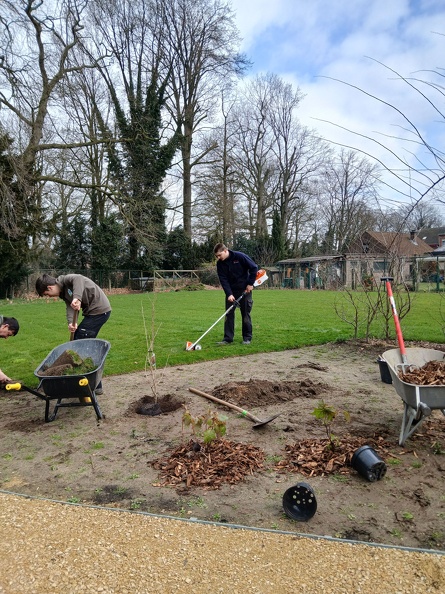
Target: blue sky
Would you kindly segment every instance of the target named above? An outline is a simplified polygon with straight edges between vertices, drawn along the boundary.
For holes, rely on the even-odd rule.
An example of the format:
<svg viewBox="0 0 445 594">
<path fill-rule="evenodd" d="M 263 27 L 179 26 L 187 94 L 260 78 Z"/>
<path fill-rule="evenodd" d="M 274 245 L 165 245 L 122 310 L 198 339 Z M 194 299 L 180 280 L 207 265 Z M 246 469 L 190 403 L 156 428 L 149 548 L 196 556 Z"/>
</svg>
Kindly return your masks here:
<svg viewBox="0 0 445 594">
<path fill-rule="evenodd" d="M 242 50 L 253 63 L 250 75 L 262 72 L 274 72 L 306 94 L 299 111 L 300 120 L 328 140 L 364 150 L 384 161 L 387 166 L 401 171 L 405 168 L 385 149 L 358 136 L 362 134 L 376 139 L 406 161 L 431 164 L 424 152 L 411 142 L 406 123 L 396 111 L 348 85 L 352 85 L 393 105 L 411 120 L 434 146 L 445 148 L 445 120 L 417 93 L 387 68 L 393 69 L 400 75 L 439 82 L 439 77 L 424 71 L 445 68 L 445 1 L 438 0 L 231 0 L 242 39 Z M 444 98 L 428 86 L 421 86 L 422 91 L 445 113 Z M 392 193 L 387 206 L 399 198 Z M 420 181 L 411 178 L 411 182 L 421 188 Z M 347 128 L 355 133 L 347 132 L 339 127 Z M 400 196 L 401 202 L 410 200 Z M 411 198 L 418 196 L 413 192 Z"/>
</svg>

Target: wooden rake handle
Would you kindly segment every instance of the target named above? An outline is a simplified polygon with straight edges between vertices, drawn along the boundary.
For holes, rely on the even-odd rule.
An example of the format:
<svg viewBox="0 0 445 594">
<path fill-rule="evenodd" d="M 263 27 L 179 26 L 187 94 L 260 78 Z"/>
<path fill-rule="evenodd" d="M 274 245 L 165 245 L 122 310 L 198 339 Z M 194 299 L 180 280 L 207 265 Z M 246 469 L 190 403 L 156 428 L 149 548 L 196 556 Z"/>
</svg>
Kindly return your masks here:
<svg viewBox="0 0 445 594">
<path fill-rule="evenodd" d="M 76 324 L 77 324 L 78 317 L 79 311 L 77 310 L 74 311 L 73 322 L 71 323 Z M 73 341 L 74 339 L 75 330 L 74 332 L 70 332 L 70 341 Z"/>
</svg>

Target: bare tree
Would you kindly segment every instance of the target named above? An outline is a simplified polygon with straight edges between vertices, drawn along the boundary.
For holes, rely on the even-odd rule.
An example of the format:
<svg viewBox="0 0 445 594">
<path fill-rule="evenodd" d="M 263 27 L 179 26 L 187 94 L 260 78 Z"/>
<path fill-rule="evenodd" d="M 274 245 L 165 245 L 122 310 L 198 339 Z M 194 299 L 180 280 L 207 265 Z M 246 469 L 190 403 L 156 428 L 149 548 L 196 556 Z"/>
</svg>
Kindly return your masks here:
<svg viewBox="0 0 445 594">
<path fill-rule="evenodd" d="M 247 62 L 238 54 L 239 36 L 234 20 L 234 14 L 229 4 L 220 0 L 157 0 L 156 9 L 160 12 L 164 24 L 163 35 L 164 52 L 167 62 L 172 68 L 173 74 L 169 86 L 171 93 L 170 110 L 177 126 L 181 126 L 182 138 L 181 144 L 183 195 L 183 229 L 190 238 L 192 234 L 192 171 L 203 159 L 207 153 L 205 149 L 197 154 L 193 152 L 192 147 L 195 135 L 210 118 L 219 99 L 221 88 L 227 87 L 232 77 L 242 71 Z"/>
<path fill-rule="evenodd" d="M 335 80 L 381 103 L 394 113 L 397 120 L 396 126 L 400 131 L 400 135 L 382 133 L 380 138 L 364 136 L 367 140 L 371 140 L 384 155 L 378 157 L 357 147 L 348 146 L 374 160 L 390 175 L 384 182 L 390 192 L 401 197 L 412 211 L 427 198 L 440 204 L 445 204 L 445 155 L 441 145 L 437 146 L 431 138 L 427 127 L 418 125 L 404 112 L 390 101 L 344 81 Z M 431 111 L 431 122 L 437 119 L 443 124 L 445 116 L 440 106 L 445 96 L 443 81 L 444 73 L 442 68 L 424 71 L 413 76 L 404 76 L 397 71 L 375 60 L 396 79 L 406 85 L 407 92 L 424 100 L 425 111 Z M 404 148 L 397 152 L 391 148 L 391 143 L 386 142 L 387 138 L 397 141 Z M 386 164 L 386 158 L 393 161 L 391 165 Z M 348 130 L 353 135 L 361 137 L 358 133 Z M 436 120 L 433 128 L 438 129 Z"/>
<path fill-rule="evenodd" d="M 165 218 L 166 200 L 162 192 L 162 183 L 178 146 L 179 128 L 171 133 L 163 119 L 167 88 L 172 70 L 165 66 L 160 33 L 161 21 L 158 14 L 153 12 L 154 4 L 149 0 L 132 3 L 125 0 L 94 0 L 91 4 L 92 39 L 94 34 L 94 47 L 84 47 L 90 56 L 97 55 L 96 68 L 104 80 L 114 112 L 119 143 L 113 142 L 113 133 L 107 126 L 102 114 L 97 113 L 104 137 L 109 137 L 108 150 L 110 171 L 115 189 L 114 198 L 128 222 L 128 232 L 130 247 L 130 260 L 136 263 L 141 256 L 146 265 L 159 265 L 162 260 L 162 244 L 165 239 Z"/>
<path fill-rule="evenodd" d="M 323 233 L 323 221 L 319 214 L 318 199 L 318 179 L 300 185 L 291 203 L 287 228 L 287 240 L 289 247 L 289 256 L 296 257 L 303 255 L 315 255 L 319 254 L 319 249 L 320 239 Z"/>
<path fill-rule="evenodd" d="M 378 173 L 377 166 L 354 151 L 349 151 L 342 148 L 337 158 L 328 163 L 322 177 L 322 185 L 318 199 L 320 212 L 325 222 L 325 231 L 324 253 L 342 253 L 351 242 L 369 227 L 369 223 L 372 213 L 369 205 L 375 204 L 377 199 Z"/>
<path fill-rule="evenodd" d="M 113 207 L 113 194 L 107 155 L 107 148 L 110 138 L 104 139 L 104 127 L 108 130 L 112 130 L 112 136 L 117 141 L 118 134 L 114 132 L 114 124 L 113 111 L 107 90 L 97 69 L 88 69 L 70 76 L 64 87 L 65 91 L 64 104 L 65 112 L 73 124 L 74 130 L 66 129 L 65 138 L 75 137 L 83 141 L 84 145 L 72 150 L 72 157 L 75 162 L 75 176 L 81 186 L 87 179 L 90 186 L 82 192 L 89 202 L 83 208 L 87 208 L 90 213 L 91 226 L 93 230 L 107 215 Z"/>
<path fill-rule="evenodd" d="M 310 184 L 319 174 L 329 153 L 327 144 L 316 137 L 313 131 L 301 125 L 296 113 L 302 97 L 300 90 L 294 90 L 290 84 L 284 83 L 277 75 L 269 74 L 264 77 L 270 89 L 271 97 L 269 120 L 274 141 L 272 149 L 277 165 L 276 187 L 274 191 L 274 208 L 279 215 L 281 241 L 288 251 L 292 245 L 294 253 L 298 251 L 298 245 L 301 239 L 300 232 L 307 222 L 308 206 L 311 202 Z"/>
<path fill-rule="evenodd" d="M 216 233 L 220 241 L 232 246 L 236 233 L 242 231 L 242 217 L 238 203 L 234 149 L 236 137 L 233 115 L 234 104 L 232 100 L 227 100 L 223 94 L 221 104 L 221 125 L 213 129 L 205 139 L 210 150 L 206 151 L 204 146 L 202 152 L 207 152 L 206 162 L 201 164 L 195 175 L 196 195 L 193 208 L 193 218 L 200 222 L 197 226 L 204 237 Z M 193 237 L 197 237 L 198 230 Z"/>
<path fill-rule="evenodd" d="M 35 233 L 41 223 L 41 194 L 44 183 L 50 181 L 57 183 L 61 181 L 47 167 L 51 160 L 42 162 L 41 153 L 67 148 L 67 142 L 58 143 L 55 132 L 64 120 L 63 114 L 60 110 L 59 95 L 61 85 L 70 73 L 83 69 L 85 65 L 71 62 L 73 50 L 79 43 L 83 29 L 81 18 L 86 4 L 85 0 L 71 0 L 48 7 L 39 0 L 2 0 L 0 39 L 3 54 L 0 58 L 0 105 L 4 114 L 3 125 L 8 131 L 13 141 L 11 148 L 15 172 L 15 184 L 1 184 L 0 193 L 2 212 L 8 214 L 1 221 L 4 230 L 11 236 Z M 14 209 L 8 208 L 7 203 L 14 203 Z"/>
<path fill-rule="evenodd" d="M 235 157 L 237 182 L 245 207 L 245 225 L 250 239 L 259 239 L 268 236 L 268 213 L 272 219 L 273 193 L 277 183 L 278 167 L 274 150 L 274 139 L 270 123 L 270 115 L 272 100 L 271 88 L 266 77 L 258 76 L 246 85 L 238 102 L 235 115 L 236 136 L 237 140 L 234 152 Z"/>
</svg>

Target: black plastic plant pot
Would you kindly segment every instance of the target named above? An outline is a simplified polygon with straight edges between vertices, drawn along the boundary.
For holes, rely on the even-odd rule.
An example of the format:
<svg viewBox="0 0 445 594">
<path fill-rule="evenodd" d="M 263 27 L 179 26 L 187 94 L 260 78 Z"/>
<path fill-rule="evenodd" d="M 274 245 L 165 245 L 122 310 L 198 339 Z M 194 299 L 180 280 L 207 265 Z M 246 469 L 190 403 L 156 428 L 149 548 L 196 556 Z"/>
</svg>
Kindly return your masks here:
<svg viewBox="0 0 445 594">
<path fill-rule="evenodd" d="M 380 375 L 381 379 L 382 382 L 388 384 L 392 384 L 392 378 L 389 370 L 388 363 L 382 358 L 380 356 L 377 360 L 377 362 L 379 366 Z"/>
<path fill-rule="evenodd" d="M 283 496 L 282 504 L 285 512 L 288 517 L 294 520 L 301 521 L 306 521 L 313 517 L 317 509 L 317 503 L 314 492 L 311 486 L 304 482 L 300 482 L 286 490 Z"/>
<path fill-rule="evenodd" d="M 386 473 L 387 468 L 385 462 L 381 459 L 373 448 L 368 445 L 364 445 L 355 451 L 351 460 L 352 467 L 361 475 L 371 482 L 374 482 L 383 478 Z"/>
</svg>

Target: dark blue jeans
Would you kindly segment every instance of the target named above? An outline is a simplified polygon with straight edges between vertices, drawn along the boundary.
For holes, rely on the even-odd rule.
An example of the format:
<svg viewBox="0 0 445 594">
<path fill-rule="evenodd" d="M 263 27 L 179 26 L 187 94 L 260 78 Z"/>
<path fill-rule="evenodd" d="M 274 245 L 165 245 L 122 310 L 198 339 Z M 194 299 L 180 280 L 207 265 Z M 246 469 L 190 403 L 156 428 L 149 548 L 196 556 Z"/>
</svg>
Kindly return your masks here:
<svg viewBox="0 0 445 594">
<path fill-rule="evenodd" d="M 110 318 L 111 312 L 105 312 L 107 313 L 96 315 L 83 317 L 82 321 L 78 326 L 75 332 L 74 336 L 74 340 L 77 340 L 91 338 L 96 338 L 101 328 L 108 320 Z M 102 389 L 102 383 L 101 381 L 95 389 Z"/>
<path fill-rule="evenodd" d="M 253 306 L 253 301 L 252 292 L 247 294 L 239 301 L 239 307 L 234 307 L 231 311 L 226 314 L 224 328 L 224 340 L 228 342 L 233 342 L 234 338 L 235 324 L 235 311 L 240 308 L 242 320 L 242 334 L 243 340 L 252 340 L 252 323 L 250 313 Z M 226 300 L 226 310 L 233 304 Z M 233 293 L 236 299 L 243 293 L 237 294 Z"/>
</svg>

